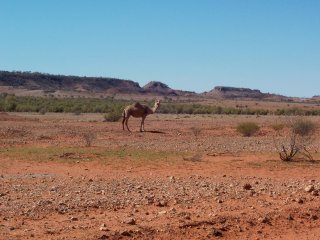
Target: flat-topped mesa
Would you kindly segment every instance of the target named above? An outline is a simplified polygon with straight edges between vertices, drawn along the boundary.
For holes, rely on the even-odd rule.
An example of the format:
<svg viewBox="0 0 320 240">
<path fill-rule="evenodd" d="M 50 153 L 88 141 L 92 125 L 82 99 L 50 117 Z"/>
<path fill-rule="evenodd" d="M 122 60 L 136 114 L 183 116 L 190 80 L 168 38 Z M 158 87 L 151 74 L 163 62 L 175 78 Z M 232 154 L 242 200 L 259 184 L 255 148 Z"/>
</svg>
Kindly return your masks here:
<svg viewBox="0 0 320 240">
<path fill-rule="evenodd" d="M 260 99 L 264 98 L 269 94 L 265 94 L 263 93 L 259 90 L 247 88 L 228 87 L 226 86 L 216 86 L 214 89 L 209 92 L 208 92 L 205 94 L 213 97 L 226 98 L 232 99 L 241 98 L 256 98 Z"/>
<path fill-rule="evenodd" d="M 214 90 L 219 91 L 225 92 L 230 91 L 239 92 L 256 93 L 261 93 L 261 91 L 256 89 L 244 88 L 231 87 L 221 86 L 216 86 L 214 89 Z"/>
</svg>

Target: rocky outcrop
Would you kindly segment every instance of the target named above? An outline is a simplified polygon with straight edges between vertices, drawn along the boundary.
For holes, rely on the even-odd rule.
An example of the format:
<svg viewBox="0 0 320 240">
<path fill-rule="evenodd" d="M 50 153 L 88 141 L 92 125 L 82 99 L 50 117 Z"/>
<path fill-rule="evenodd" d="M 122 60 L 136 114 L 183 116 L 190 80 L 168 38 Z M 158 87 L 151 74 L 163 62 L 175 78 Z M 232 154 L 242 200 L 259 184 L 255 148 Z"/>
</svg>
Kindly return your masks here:
<svg viewBox="0 0 320 240">
<path fill-rule="evenodd" d="M 155 81 L 151 81 L 142 88 L 147 92 L 151 92 L 156 94 L 165 95 L 169 95 L 174 96 L 178 95 L 176 91 L 172 89 L 165 84 L 160 82 Z"/>
<path fill-rule="evenodd" d="M 0 71 L 0 86 L 7 86 L 21 89 L 32 90 L 55 91 L 63 90 L 64 91 L 86 92 L 117 93 L 144 93 L 145 91 L 140 87 L 138 83 L 133 81 L 127 80 L 123 80 L 114 78 L 92 77 L 67 76 L 59 75 L 55 75 L 39 73 L 23 72 L 12 72 Z"/>
</svg>

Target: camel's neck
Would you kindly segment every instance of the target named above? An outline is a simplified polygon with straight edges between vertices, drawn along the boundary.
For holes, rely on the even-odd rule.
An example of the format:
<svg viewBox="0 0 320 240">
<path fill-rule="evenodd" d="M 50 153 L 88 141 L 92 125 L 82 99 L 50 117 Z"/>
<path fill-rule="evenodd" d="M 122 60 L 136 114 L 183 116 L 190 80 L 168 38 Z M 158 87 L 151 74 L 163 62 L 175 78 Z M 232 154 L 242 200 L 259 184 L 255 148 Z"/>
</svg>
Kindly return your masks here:
<svg viewBox="0 0 320 240">
<path fill-rule="evenodd" d="M 159 106 L 158 106 L 156 103 L 152 109 L 151 108 L 153 114 L 154 113 L 157 111 L 157 110 Z"/>
</svg>

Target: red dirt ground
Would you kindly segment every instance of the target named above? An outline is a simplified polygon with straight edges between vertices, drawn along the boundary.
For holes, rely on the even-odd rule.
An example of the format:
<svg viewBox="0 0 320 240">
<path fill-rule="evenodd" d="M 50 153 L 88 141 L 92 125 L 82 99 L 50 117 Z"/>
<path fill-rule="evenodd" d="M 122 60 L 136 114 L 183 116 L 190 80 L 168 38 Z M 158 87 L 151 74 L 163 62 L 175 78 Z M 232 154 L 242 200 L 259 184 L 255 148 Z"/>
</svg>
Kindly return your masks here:
<svg viewBox="0 0 320 240">
<path fill-rule="evenodd" d="M 283 123 L 283 118 L 271 117 L 207 116 L 201 117 L 156 115 L 148 117 L 146 121 L 146 128 L 153 131 L 143 133 L 137 132 L 140 120 L 130 119 L 129 124 L 133 131 L 131 134 L 122 130 L 121 123 L 104 123 L 99 115 L 82 115 L 78 116 L 50 114 L 42 115 L 14 115 L 0 114 L 0 239 L 301 239 L 320 240 L 320 164 L 318 153 L 314 153 L 316 161 L 300 161 L 286 163 L 279 160 L 273 144 L 273 138 L 276 134 L 271 126 L 275 123 Z M 236 132 L 237 123 L 248 120 L 257 122 L 261 128 L 259 133 L 252 137 L 243 137 Z M 92 136 L 91 146 L 86 147 L 86 136 Z M 319 146 L 319 132 L 314 145 Z M 311 119 L 319 124 L 320 119 L 315 117 Z"/>
</svg>

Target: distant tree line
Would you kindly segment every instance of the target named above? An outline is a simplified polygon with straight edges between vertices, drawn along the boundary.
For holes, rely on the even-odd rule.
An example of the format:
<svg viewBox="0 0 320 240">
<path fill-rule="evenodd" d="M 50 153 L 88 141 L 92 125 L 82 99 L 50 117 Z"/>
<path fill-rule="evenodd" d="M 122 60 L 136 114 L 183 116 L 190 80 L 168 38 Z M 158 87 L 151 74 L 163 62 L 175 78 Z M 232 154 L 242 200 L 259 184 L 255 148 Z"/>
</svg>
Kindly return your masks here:
<svg viewBox="0 0 320 240">
<path fill-rule="evenodd" d="M 66 98 L 44 97 L 22 97 L 9 94 L 0 94 L 0 111 L 13 112 L 35 112 L 44 113 L 48 112 L 65 113 L 108 113 L 112 112 L 120 114 L 126 105 L 133 103 L 133 101 L 123 100 L 116 100 L 111 97 L 102 99 L 92 98 Z M 314 109 L 291 108 L 272 110 L 266 109 L 242 108 L 208 105 L 185 103 L 163 102 L 158 112 L 165 114 L 223 114 L 246 115 L 303 115 L 307 116 L 316 115 L 320 115 L 320 110 Z M 152 101 L 146 103 L 151 106 L 154 105 Z"/>
</svg>

